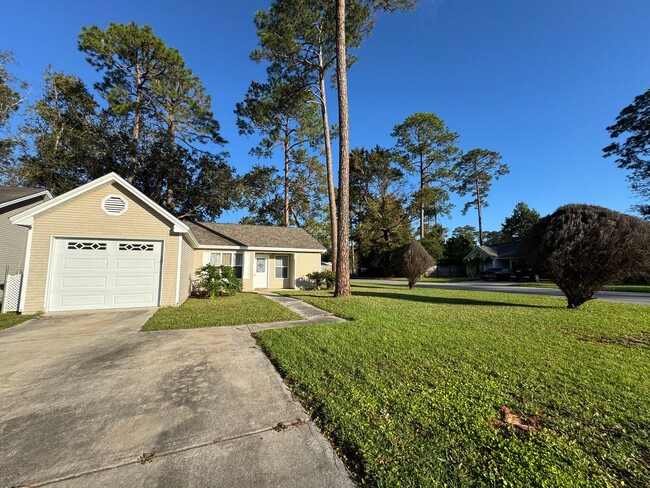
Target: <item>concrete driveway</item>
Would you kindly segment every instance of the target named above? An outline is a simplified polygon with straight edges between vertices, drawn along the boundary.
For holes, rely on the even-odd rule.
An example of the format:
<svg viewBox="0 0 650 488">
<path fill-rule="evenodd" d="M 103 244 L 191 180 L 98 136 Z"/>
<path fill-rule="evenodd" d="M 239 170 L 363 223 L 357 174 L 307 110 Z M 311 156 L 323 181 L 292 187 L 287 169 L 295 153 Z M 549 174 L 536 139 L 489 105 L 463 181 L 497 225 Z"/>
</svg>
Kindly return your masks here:
<svg viewBox="0 0 650 488">
<path fill-rule="evenodd" d="M 45 316 L 0 332 L 0 486 L 51 485 L 70 487 L 107 486 L 156 486 L 321 487 L 354 486 L 340 461 L 298 403 L 292 399 L 283 382 L 248 332 L 232 328 L 214 328 L 182 331 L 138 332 L 153 310 L 134 310 Z"/>
</svg>

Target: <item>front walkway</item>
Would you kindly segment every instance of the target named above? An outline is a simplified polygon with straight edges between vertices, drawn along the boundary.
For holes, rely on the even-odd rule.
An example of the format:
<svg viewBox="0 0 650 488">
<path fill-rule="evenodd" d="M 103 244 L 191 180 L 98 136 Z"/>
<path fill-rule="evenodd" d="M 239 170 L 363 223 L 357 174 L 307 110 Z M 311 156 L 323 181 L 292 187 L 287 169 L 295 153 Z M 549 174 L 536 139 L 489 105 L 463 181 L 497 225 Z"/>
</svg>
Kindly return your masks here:
<svg viewBox="0 0 650 488">
<path fill-rule="evenodd" d="M 280 295 L 267 291 L 258 291 L 259 294 L 284 306 L 290 310 L 302 316 L 302 320 L 252 324 L 241 325 L 235 327 L 241 330 L 247 330 L 250 334 L 261 330 L 293 327 L 301 325 L 318 324 L 338 322 L 345 322 L 346 320 L 336 316 L 329 312 L 323 310 L 297 299 Z"/>
</svg>

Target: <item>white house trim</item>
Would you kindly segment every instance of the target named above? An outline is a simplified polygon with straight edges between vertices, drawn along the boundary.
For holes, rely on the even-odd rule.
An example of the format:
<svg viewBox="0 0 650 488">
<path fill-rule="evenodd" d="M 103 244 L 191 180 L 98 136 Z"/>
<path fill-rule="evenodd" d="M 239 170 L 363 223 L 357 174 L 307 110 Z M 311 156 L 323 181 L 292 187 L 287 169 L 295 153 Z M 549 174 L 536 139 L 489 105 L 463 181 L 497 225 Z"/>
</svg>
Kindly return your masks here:
<svg viewBox="0 0 650 488">
<path fill-rule="evenodd" d="M 198 245 L 196 249 L 208 251 L 211 250 L 217 251 L 222 250 L 232 250 L 251 251 L 275 253 L 289 253 L 287 252 L 296 253 L 321 253 L 325 252 L 325 249 L 316 249 L 294 248 L 259 247 L 251 246 L 204 245 Z"/>
<path fill-rule="evenodd" d="M 180 295 L 181 273 L 182 254 L 183 242 L 183 236 L 179 234 L 178 255 L 177 266 L 176 289 L 176 293 L 175 302 L 177 306 L 180 304 Z"/>
<path fill-rule="evenodd" d="M 18 312 L 23 313 L 26 298 L 28 278 L 31 258 L 31 252 L 33 232 L 33 227 L 30 226 L 28 230 L 28 235 L 26 245 L 26 254 L 24 264 L 24 269 L 22 281 L 21 288 L 19 303 Z"/>
</svg>

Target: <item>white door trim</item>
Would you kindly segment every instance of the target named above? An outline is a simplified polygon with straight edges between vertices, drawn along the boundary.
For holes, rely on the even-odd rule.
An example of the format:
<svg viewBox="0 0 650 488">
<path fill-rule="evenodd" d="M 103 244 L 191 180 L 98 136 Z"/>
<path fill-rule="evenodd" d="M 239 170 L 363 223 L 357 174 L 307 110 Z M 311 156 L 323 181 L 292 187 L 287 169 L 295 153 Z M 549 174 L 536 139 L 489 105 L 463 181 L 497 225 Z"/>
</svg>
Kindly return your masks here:
<svg viewBox="0 0 650 488">
<path fill-rule="evenodd" d="M 253 289 L 269 289 L 269 267 L 270 255 L 266 254 L 255 254 L 253 270 Z M 264 259 L 265 263 L 265 267 L 266 281 L 265 286 L 257 286 L 257 259 Z"/>
</svg>

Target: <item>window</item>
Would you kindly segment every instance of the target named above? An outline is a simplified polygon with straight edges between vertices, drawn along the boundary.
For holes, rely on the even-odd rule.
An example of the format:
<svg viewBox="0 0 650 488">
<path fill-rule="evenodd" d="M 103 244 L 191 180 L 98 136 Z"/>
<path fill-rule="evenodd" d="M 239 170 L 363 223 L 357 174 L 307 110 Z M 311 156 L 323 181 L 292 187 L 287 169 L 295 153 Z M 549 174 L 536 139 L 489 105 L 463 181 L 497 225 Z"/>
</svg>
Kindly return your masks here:
<svg viewBox="0 0 650 488">
<path fill-rule="evenodd" d="M 119 243 L 118 249 L 121 251 L 154 251 L 154 244 L 136 243 Z"/>
<path fill-rule="evenodd" d="M 73 241 L 67 243 L 67 250 L 107 250 L 106 243 L 94 242 L 71 242 Z"/>
<path fill-rule="evenodd" d="M 241 279 L 243 276 L 244 253 L 218 252 L 210 252 L 210 264 L 217 266 L 221 265 L 230 266 L 234 269 L 236 276 Z"/>
<path fill-rule="evenodd" d="M 288 278 L 288 256 L 275 256 L 275 278 L 279 279 L 283 279 Z"/>
</svg>

